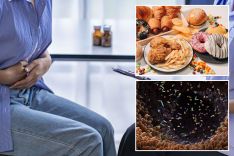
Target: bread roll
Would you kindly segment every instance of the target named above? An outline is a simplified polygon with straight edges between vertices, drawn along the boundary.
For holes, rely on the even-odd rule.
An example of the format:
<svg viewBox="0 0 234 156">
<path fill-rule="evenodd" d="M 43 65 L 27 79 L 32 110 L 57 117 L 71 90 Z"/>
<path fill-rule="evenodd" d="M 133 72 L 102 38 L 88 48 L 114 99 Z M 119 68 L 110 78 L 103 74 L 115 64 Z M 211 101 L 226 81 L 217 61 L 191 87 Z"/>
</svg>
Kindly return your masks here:
<svg viewBox="0 0 234 156">
<path fill-rule="evenodd" d="M 206 22 L 208 18 L 206 12 L 203 10 L 199 8 L 194 8 L 196 9 L 192 9 L 189 13 L 187 19 L 188 23 L 192 25 L 197 26 L 201 25 Z"/>
<path fill-rule="evenodd" d="M 141 19 L 147 22 L 148 22 L 150 18 L 151 18 L 153 13 L 152 12 L 151 8 L 150 8 L 146 6 L 137 6 L 136 9 L 136 15 L 137 19 Z"/>
</svg>

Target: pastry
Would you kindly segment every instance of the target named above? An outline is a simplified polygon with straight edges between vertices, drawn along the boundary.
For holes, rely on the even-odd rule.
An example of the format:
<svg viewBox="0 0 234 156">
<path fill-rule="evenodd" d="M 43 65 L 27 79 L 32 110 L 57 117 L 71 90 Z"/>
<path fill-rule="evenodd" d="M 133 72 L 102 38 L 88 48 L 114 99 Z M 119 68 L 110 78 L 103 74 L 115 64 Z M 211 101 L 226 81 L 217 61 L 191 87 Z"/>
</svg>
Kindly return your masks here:
<svg viewBox="0 0 234 156">
<path fill-rule="evenodd" d="M 136 15 L 137 19 L 141 19 L 147 22 L 148 22 L 148 21 L 152 16 L 152 11 L 150 7 L 144 6 L 137 6 L 136 9 Z"/>
<path fill-rule="evenodd" d="M 218 26 L 214 26 L 210 25 L 207 29 L 206 32 L 210 34 L 219 34 L 223 35 L 227 33 L 227 31 L 225 27 L 224 26 L 219 24 Z"/>
<path fill-rule="evenodd" d="M 207 52 L 214 57 L 220 59 L 224 59 L 228 57 L 228 39 L 222 35 L 218 34 L 215 34 L 208 36 L 208 38 L 204 45 Z"/>
<path fill-rule="evenodd" d="M 205 46 L 205 42 L 206 42 L 209 35 L 208 33 L 204 32 L 197 32 L 199 33 L 195 33 L 192 38 L 190 42 L 190 43 L 192 47 L 192 48 L 201 53 L 205 53 L 207 52 Z"/>
<path fill-rule="evenodd" d="M 172 21 L 173 25 L 179 26 L 183 26 L 183 23 L 181 19 L 177 18 L 173 18 Z"/>
<path fill-rule="evenodd" d="M 168 16 L 163 16 L 161 20 L 161 28 L 163 32 L 169 31 L 172 27 L 173 26 L 172 21 L 172 19 Z"/>
<path fill-rule="evenodd" d="M 155 6 L 153 7 L 152 7 L 154 18 L 158 20 L 161 20 L 162 17 L 166 15 L 166 11 L 164 6 Z"/>
<path fill-rule="evenodd" d="M 180 33 L 175 35 L 177 36 L 175 37 L 182 39 L 184 39 L 189 42 L 191 40 L 192 36 L 193 35 L 182 34 L 184 33 Z"/>
<path fill-rule="evenodd" d="M 206 12 L 204 10 L 197 8 L 193 9 L 189 12 L 187 19 L 188 23 L 194 26 L 199 26 L 206 22 L 208 19 Z"/>
<path fill-rule="evenodd" d="M 178 17 L 178 15 L 180 12 L 181 6 L 165 6 L 166 14 L 168 16 L 172 19 Z"/>
<path fill-rule="evenodd" d="M 177 18 L 173 20 L 175 24 L 174 25 L 180 26 L 182 21 L 179 19 L 177 17 L 180 12 L 181 6 L 153 6 L 152 9 L 150 7 L 144 6 L 137 6 L 136 9 L 137 27 L 136 31 L 138 41 L 139 39 L 141 40 L 145 39 L 151 34 L 149 33 L 156 35 L 160 33 L 161 32 L 165 32 L 171 30 L 173 25 L 172 20 L 173 18 Z"/>
<path fill-rule="evenodd" d="M 172 29 L 182 33 L 185 34 L 191 34 L 191 32 L 190 28 L 183 26 L 173 26 Z"/>
<path fill-rule="evenodd" d="M 150 25 L 151 33 L 152 33 L 156 35 L 156 34 L 160 33 L 161 27 L 161 21 L 157 19 L 153 18 L 152 18 L 148 21 L 149 27 Z"/>
<path fill-rule="evenodd" d="M 136 61 L 139 61 L 142 57 L 143 56 L 142 47 L 141 45 L 137 43 L 136 46 Z"/>
</svg>

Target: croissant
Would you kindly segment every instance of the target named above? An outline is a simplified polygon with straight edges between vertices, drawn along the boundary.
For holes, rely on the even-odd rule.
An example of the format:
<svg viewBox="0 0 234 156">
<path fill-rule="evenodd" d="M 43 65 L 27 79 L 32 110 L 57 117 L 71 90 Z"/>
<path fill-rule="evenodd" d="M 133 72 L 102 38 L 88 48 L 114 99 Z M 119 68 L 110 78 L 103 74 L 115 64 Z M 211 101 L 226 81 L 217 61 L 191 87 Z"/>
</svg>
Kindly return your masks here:
<svg viewBox="0 0 234 156">
<path fill-rule="evenodd" d="M 166 13 L 165 7 L 163 6 L 156 6 L 152 7 L 152 8 L 154 16 L 155 19 L 160 20 Z"/>
<path fill-rule="evenodd" d="M 172 27 L 173 26 L 172 19 L 168 16 L 163 16 L 161 20 L 161 28 L 163 32 L 169 31 Z"/>
<path fill-rule="evenodd" d="M 153 13 L 152 12 L 151 8 L 150 8 L 146 6 L 137 6 L 136 9 L 136 15 L 137 19 L 141 19 L 147 22 L 148 22 L 150 18 L 151 18 Z"/>
<path fill-rule="evenodd" d="M 160 32 L 161 26 L 161 21 L 157 19 L 153 18 L 151 18 L 148 22 L 149 25 L 152 33 L 154 34 L 158 34 Z"/>
<path fill-rule="evenodd" d="M 175 18 L 178 17 L 178 13 L 180 13 L 181 6 L 165 6 L 166 14 L 168 16 L 171 18 Z"/>
</svg>

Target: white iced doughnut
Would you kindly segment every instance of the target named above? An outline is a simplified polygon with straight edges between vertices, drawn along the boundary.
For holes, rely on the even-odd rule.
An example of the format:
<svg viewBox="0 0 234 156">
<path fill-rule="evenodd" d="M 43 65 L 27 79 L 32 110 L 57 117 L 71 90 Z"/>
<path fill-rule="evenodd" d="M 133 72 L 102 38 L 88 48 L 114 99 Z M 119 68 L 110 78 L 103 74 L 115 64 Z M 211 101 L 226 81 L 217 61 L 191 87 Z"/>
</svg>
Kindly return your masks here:
<svg viewBox="0 0 234 156">
<path fill-rule="evenodd" d="M 218 34 L 211 34 L 213 35 L 209 35 L 206 42 L 205 43 L 205 48 L 207 52 L 211 55 L 216 58 L 223 59 L 224 59 L 228 57 L 228 39 L 222 35 Z"/>
</svg>

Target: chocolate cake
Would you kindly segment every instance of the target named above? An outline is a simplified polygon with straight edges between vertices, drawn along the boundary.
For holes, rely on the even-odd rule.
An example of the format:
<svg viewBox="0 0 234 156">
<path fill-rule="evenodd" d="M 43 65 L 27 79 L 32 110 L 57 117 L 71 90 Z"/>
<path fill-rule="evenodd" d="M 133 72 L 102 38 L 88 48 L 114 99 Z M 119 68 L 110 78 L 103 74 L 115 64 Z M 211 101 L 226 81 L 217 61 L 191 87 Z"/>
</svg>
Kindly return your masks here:
<svg viewBox="0 0 234 156">
<path fill-rule="evenodd" d="M 137 108 L 136 141 L 138 150 L 224 150 L 228 149 L 228 81 L 175 81 L 162 81 L 158 82 L 148 81 L 137 81 Z"/>
</svg>

